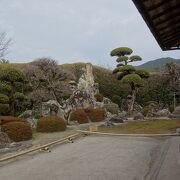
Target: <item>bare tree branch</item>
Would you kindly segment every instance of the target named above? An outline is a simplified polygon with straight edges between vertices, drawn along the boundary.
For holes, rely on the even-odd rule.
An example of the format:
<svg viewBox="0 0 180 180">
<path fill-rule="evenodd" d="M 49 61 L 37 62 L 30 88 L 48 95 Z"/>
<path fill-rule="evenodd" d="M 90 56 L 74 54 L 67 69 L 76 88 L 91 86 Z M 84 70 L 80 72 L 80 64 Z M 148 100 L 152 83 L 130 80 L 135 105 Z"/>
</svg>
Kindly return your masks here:
<svg viewBox="0 0 180 180">
<path fill-rule="evenodd" d="M 0 58 L 4 57 L 8 52 L 8 49 L 12 41 L 12 40 L 10 37 L 9 39 L 6 32 L 0 32 Z"/>
</svg>

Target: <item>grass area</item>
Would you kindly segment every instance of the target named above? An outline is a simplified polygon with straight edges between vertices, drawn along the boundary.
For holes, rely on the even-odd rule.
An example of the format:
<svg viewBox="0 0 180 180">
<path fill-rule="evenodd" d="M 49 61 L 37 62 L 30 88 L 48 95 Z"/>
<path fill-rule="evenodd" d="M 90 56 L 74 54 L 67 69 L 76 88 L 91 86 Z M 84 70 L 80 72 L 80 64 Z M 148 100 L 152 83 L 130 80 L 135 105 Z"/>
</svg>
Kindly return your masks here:
<svg viewBox="0 0 180 180">
<path fill-rule="evenodd" d="M 99 131 L 102 132 L 110 133 L 129 134 L 127 133 L 134 134 L 155 134 L 168 133 L 176 128 L 180 128 L 180 120 L 151 120 L 147 121 L 139 121 L 124 123 L 124 124 L 112 127 L 103 128 L 99 128 Z"/>
</svg>

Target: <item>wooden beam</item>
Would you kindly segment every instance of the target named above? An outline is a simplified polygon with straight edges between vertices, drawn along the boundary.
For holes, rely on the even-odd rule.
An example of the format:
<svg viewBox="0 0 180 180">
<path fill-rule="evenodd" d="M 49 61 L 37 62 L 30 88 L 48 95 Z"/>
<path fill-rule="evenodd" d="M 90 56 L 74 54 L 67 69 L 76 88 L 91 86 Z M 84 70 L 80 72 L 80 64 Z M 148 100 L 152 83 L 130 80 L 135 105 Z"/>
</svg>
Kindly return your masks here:
<svg viewBox="0 0 180 180">
<path fill-rule="evenodd" d="M 166 26 L 163 26 L 159 28 L 157 27 L 155 28 L 159 31 L 163 31 L 162 30 L 170 28 L 173 29 L 173 27 L 178 28 L 176 27 L 180 27 L 180 21 L 173 21 L 172 19 L 172 21 L 166 24 Z"/>
<path fill-rule="evenodd" d="M 178 33 L 176 33 L 170 36 L 165 36 L 167 37 L 163 38 L 163 42 L 164 42 L 170 39 L 176 38 L 176 39 L 180 36 L 180 32 Z"/>
<path fill-rule="evenodd" d="M 180 46 L 173 47 L 169 46 L 167 47 L 166 45 L 163 50 L 164 51 L 175 50 L 179 50 L 180 48 Z"/>
<path fill-rule="evenodd" d="M 180 0 L 177 5 L 173 6 L 169 6 L 168 8 L 161 12 L 156 14 L 153 16 L 151 16 L 152 20 L 153 21 L 158 18 L 172 11 L 176 11 L 175 10 L 179 11 L 180 9 Z"/>
<path fill-rule="evenodd" d="M 160 23 L 156 23 L 156 25 L 154 24 L 157 29 L 160 30 L 158 29 L 162 30 L 160 29 L 168 26 L 170 25 L 174 26 L 172 25 L 180 23 L 180 16 L 177 18 L 172 18 L 172 19 L 168 21 L 163 21 L 165 22 L 158 24 Z M 164 25 L 163 26 L 163 24 L 164 24 Z M 159 27 L 161 28 L 158 28 Z"/>
<path fill-rule="evenodd" d="M 175 40 L 168 42 L 164 43 L 166 47 L 167 46 L 174 47 L 176 46 L 179 46 L 180 44 L 179 40 L 175 39 L 177 40 Z"/>
<path fill-rule="evenodd" d="M 174 30 L 173 32 L 171 31 L 167 33 L 164 32 L 160 34 L 161 39 L 162 38 L 167 37 L 169 37 L 175 34 L 180 32 L 180 28 L 179 30 Z"/>
<path fill-rule="evenodd" d="M 164 23 L 165 22 L 172 21 L 172 20 L 175 16 L 176 19 L 180 19 L 180 13 L 178 12 L 174 13 L 173 13 L 166 18 L 160 21 L 156 22 L 153 23 L 155 24 L 153 25 L 158 26 Z"/>
<path fill-rule="evenodd" d="M 160 38 L 159 39 L 159 34 L 156 30 L 153 23 L 152 19 L 149 14 L 147 10 L 146 9 L 145 4 L 144 6 L 144 1 L 138 0 L 133 0 L 133 1 L 139 12 L 142 16 L 147 25 L 154 36 L 155 38 L 162 50 L 164 50 L 164 46 Z"/>
<path fill-rule="evenodd" d="M 162 35 L 161 38 L 167 39 L 165 38 L 171 38 L 172 37 L 180 34 L 180 28 L 179 30 L 168 33 Z"/>
<path fill-rule="evenodd" d="M 169 0 L 162 0 L 162 1 L 149 7 L 149 8 L 146 9 L 149 11 L 151 11 L 156 9 L 169 2 Z M 152 0 L 152 2 L 153 2 L 153 1 Z M 154 2 L 155 2 L 155 1 L 154 0 Z"/>
<path fill-rule="evenodd" d="M 179 41 L 178 43 L 179 38 L 180 25 L 178 21 L 180 14 L 180 0 L 161 0 L 157 2 L 159 3 L 151 3 L 154 1 L 150 0 L 133 0 L 134 3 L 137 8 L 151 31 L 162 50 L 171 50 L 180 49 Z M 176 21 L 174 18 L 174 22 L 170 23 L 170 25 L 166 25 L 164 24 L 164 27 L 159 26 L 165 23 L 169 24 L 169 22 L 173 21 L 174 16 L 178 17 Z M 177 41 L 176 41 L 175 37 L 178 36 Z M 165 43 L 164 44 L 164 40 L 169 43 Z M 163 8 L 161 10 L 160 6 L 161 7 Z M 173 24 L 175 23 L 176 25 Z M 171 40 L 171 45 L 170 43 Z"/>
<path fill-rule="evenodd" d="M 171 42 L 175 41 L 179 41 L 180 42 L 179 38 L 180 40 L 180 35 L 178 36 L 164 40 L 163 39 L 164 44 L 165 44 L 170 41 Z"/>
</svg>

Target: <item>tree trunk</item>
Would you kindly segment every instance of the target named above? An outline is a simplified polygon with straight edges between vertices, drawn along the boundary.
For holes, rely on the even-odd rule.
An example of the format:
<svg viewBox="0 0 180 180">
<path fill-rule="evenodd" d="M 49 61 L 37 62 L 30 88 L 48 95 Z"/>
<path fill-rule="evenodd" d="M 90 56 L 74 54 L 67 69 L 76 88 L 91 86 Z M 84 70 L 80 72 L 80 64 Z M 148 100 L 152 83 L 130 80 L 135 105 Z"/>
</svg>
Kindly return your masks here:
<svg viewBox="0 0 180 180">
<path fill-rule="evenodd" d="M 173 101 L 174 111 L 176 107 L 176 93 L 174 92 L 173 97 Z"/>
<path fill-rule="evenodd" d="M 132 112 L 134 108 L 135 99 L 136 97 L 136 93 L 135 89 L 133 90 L 132 91 L 132 100 L 130 112 Z"/>
<path fill-rule="evenodd" d="M 132 114 L 134 107 L 134 105 L 136 97 L 136 90 L 134 84 L 131 85 L 132 93 L 132 98 L 130 103 L 128 109 L 129 114 Z"/>
</svg>

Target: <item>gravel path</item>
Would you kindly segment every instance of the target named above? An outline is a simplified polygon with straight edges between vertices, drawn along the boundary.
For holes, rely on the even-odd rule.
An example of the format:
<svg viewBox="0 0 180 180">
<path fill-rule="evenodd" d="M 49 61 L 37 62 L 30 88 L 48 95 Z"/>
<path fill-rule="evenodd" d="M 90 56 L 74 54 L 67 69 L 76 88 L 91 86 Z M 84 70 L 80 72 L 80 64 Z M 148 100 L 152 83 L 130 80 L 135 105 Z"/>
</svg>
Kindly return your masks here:
<svg viewBox="0 0 180 180">
<path fill-rule="evenodd" d="M 161 179 L 166 180 L 179 180 L 178 168 L 177 157 L 174 157 L 176 149 L 173 151 L 173 146 L 175 149 L 179 142 L 179 138 L 165 138 L 161 139 L 147 138 L 114 137 L 96 136 L 89 136 L 80 139 L 74 142 L 54 147 L 50 153 L 39 153 L 25 157 L 4 166 L 0 167 L 0 179 L 15 180 L 88 180 L 151 180 Z M 171 170 L 171 179 L 166 173 Z M 178 171 L 173 173 L 172 166 Z M 156 172 L 156 177 L 151 176 Z M 170 167 L 167 165 L 170 164 Z"/>
</svg>

